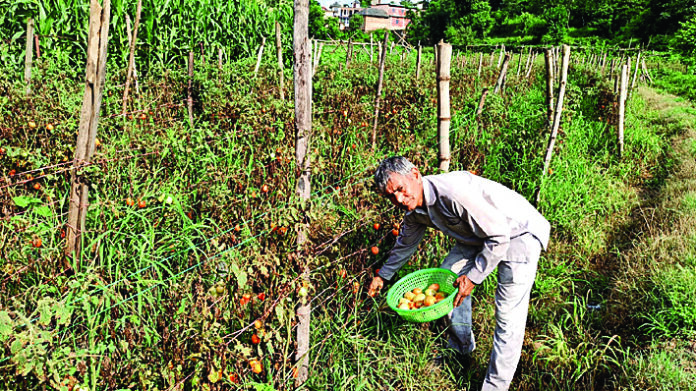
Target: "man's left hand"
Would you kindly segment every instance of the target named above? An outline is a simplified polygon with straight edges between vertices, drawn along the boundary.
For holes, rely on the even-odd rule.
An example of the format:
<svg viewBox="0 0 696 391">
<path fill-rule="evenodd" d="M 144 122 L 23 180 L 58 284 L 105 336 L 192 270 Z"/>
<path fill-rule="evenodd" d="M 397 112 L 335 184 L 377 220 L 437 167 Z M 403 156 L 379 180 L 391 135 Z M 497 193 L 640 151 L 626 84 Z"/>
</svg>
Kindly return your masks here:
<svg viewBox="0 0 696 391">
<path fill-rule="evenodd" d="M 454 307 L 458 307 L 463 301 L 466 297 L 470 295 L 476 285 L 465 275 L 464 275 L 457 278 L 457 279 L 453 285 L 458 288 L 458 292 L 455 298 L 453 303 Z"/>
</svg>

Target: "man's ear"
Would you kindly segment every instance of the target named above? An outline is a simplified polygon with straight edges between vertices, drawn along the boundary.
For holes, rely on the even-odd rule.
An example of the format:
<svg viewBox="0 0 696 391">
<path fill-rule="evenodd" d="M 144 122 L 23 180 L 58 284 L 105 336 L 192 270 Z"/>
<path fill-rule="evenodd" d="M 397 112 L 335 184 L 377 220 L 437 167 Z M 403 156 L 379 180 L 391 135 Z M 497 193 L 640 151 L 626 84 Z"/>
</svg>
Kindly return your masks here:
<svg viewBox="0 0 696 391">
<path fill-rule="evenodd" d="M 414 178 L 419 178 L 421 174 L 420 173 L 418 169 L 419 168 L 413 167 L 411 170 L 412 174 L 416 177 Z"/>
</svg>

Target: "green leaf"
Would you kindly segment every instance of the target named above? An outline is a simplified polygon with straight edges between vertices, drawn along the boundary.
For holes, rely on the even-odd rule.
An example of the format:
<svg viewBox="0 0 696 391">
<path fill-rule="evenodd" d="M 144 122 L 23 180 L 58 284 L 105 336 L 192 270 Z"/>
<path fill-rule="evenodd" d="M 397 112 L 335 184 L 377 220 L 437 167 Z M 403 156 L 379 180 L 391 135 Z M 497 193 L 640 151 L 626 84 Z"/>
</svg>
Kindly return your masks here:
<svg viewBox="0 0 696 391">
<path fill-rule="evenodd" d="M 53 215 L 52 210 L 47 206 L 43 205 L 37 207 L 33 209 L 35 213 L 42 217 L 48 218 L 52 216 Z"/>
<path fill-rule="evenodd" d="M 14 322 L 12 320 L 9 316 L 8 312 L 4 311 L 0 311 L 0 338 L 3 340 L 7 339 L 11 335 L 13 331 L 14 326 Z"/>
<path fill-rule="evenodd" d="M 238 287 L 241 288 L 245 287 L 247 283 L 247 273 L 241 270 L 240 269 L 237 264 L 233 262 L 231 265 L 231 268 L 237 279 Z"/>
<path fill-rule="evenodd" d="M 37 199 L 37 198 L 26 196 L 17 196 L 12 198 L 16 206 L 23 208 L 29 206 L 30 204 L 34 204 L 41 203 L 41 200 Z"/>
<path fill-rule="evenodd" d="M 11 354 L 15 355 L 20 351 L 23 349 L 23 342 L 19 339 L 15 339 L 12 343 L 10 349 Z"/>
</svg>

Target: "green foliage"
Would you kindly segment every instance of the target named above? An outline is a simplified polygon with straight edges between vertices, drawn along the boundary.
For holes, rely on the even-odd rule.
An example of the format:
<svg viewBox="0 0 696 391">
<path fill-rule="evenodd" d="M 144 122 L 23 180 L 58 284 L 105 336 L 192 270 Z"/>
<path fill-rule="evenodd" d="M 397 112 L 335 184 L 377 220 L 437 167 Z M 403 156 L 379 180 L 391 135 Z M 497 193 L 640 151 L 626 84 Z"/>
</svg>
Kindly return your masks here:
<svg viewBox="0 0 696 391">
<path fill-rule="evenodd" d="M 696 14 L 688 20 L 680 23 L 680 29 L 675 33 L 671 47 L 681 56 L 682 61 L 691 68 L 691 74 L 696 73 Z"/>
</svg>

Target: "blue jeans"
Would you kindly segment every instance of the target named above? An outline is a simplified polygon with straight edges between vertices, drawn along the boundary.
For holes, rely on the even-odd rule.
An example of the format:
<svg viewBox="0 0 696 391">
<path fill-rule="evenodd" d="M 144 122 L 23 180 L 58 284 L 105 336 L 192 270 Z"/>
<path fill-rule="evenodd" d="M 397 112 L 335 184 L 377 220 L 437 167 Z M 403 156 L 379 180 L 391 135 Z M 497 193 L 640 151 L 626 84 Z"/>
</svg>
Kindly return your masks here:
<svg viewBox="0 0 696 391">
<path fill-rule="evenodd" d="M 524 262 L 501 261 L 498 266 L 498 284 L 495 295 L 496 315 L 496 325 L 488 371 L 481 390 L 508 390 L 520 358 L 523 342 L 530 294 L 534 281 L 541 249 L 539 241 L 532 234 L 525 234 L 511 240 L 508 254 L 525 254 L 525 257 L 514 256 Z M 475 348 L 475 341 L 472 329 L 472 319 L 471 296 L 469 296 L 447 316 L 446 321 L 450 334 L 449 346 L 464 354 L 471 353 Z M 457 244 L 452 249 L 440 267 L 449 269 L 461 276 L 467 273 L 473 266 L 480 248 Z"/>
</svg>

